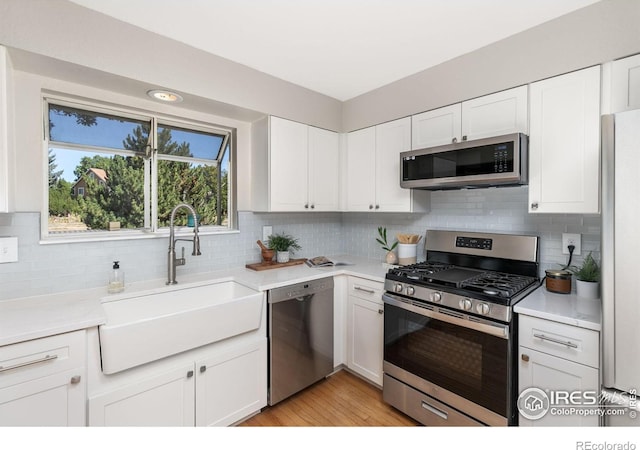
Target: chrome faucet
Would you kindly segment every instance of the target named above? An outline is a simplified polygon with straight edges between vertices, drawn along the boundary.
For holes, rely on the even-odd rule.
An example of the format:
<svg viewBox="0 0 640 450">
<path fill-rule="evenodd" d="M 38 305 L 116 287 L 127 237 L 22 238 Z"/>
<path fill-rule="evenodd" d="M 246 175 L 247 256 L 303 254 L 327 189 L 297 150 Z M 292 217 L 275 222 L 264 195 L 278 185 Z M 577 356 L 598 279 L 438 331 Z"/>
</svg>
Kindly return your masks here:
<svg viewBox="0 0 640 450">
<path fill-rule="evenodd" d="M 186 261 L 184 255 L 184 247 L 182 247 L 182 254 L 181 258 L 176 258 L 175 244 L 177 240 L 190 241 L 187 239 L 175 239 L 174 223 L 176 212 L 183 207 L 189 210 L 193 218 L 194 226 L 193 248 L 192 255 L 195 256 L 201 255 L 200 248 L 200 244 L 198 232 L 198 228 L 197 215 L 194 208 L 190 205 L 185 203 L 179 203 L 172 211 L 170 217 L 170 231 L 169 240 L 168 263 L 168 280 L 166 284 L 169 285 L 177 284 L 176 277 L 176 266 L 185 265 Z"/>
</svg>

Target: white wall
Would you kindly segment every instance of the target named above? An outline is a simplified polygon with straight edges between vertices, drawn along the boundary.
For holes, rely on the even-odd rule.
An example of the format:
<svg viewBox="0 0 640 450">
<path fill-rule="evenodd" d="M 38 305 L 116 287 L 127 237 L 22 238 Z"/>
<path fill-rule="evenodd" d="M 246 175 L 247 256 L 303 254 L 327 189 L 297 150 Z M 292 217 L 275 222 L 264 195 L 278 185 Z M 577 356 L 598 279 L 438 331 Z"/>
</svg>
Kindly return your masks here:
<svg viewBox="0 0 640 450">
<path fill-rule="evenodd" d="M 345 102 L 343 108 L 343 131 L 350 131 L 470 99 L 571 71 L 606 62 L 640 52 L 640 0 L 607 0 L 592 5 L 452 60 L 400 80 Z M 451 20 L 451 34 L 455 33 L 455 20 Z"/>
<path fill-rule="evenodd" d="M 65 0 L 1 0 L 0 5 L 0 44 L 77 65 L 79 69 L 86 68 L 116 75 L 125 79 L 146 83 L 148 89 L 161 87 L 250 110 L 272 114 L 329 129 L 339 131 L 341 126 L 341 102 L 250 68 L 119 21 Z M 145 96 L 146 89 L 139 94 Z"/>
</svg>

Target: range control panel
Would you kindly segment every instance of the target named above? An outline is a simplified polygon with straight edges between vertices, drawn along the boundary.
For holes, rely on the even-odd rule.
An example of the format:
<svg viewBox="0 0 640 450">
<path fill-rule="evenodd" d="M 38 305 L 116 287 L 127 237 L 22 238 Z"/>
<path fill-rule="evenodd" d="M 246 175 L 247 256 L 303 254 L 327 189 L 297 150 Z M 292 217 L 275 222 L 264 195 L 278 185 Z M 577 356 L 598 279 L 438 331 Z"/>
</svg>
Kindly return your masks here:
<svg viewBox="0 0 640 450">
<path fill-rule="evenodd" d="M 460 236 L 456 236 L 456 247 L 465 248 L 471 248 L 485 250 L 492 250 L 493 239 L 487 238 L 475 238 Z"/>
</svg>

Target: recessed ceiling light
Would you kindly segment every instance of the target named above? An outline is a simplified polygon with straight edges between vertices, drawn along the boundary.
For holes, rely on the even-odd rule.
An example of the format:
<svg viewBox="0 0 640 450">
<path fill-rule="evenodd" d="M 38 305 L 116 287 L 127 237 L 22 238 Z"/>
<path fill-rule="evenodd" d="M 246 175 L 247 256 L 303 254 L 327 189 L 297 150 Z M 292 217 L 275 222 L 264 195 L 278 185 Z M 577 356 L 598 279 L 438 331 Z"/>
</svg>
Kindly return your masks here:
<svg viewBox="0 0 640 450">
<path fill-rule="evenodd" d="M 147 92 L 147 95 L 154 99 L 166 102 L 171 102 L 175 103 L 182 102 L 183 98 L 177 93 L 165 90 L 151 90 Z"/>
</svg>

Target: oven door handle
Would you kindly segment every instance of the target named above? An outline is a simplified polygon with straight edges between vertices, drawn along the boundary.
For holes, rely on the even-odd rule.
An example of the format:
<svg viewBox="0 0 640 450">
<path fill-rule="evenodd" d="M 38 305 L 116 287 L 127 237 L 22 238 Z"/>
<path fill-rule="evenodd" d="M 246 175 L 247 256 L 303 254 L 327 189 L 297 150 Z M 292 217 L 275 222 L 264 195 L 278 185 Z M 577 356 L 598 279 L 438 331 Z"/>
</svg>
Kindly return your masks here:
<svg viewBox="0 0 640 450">
<path fill-rule="evenodd" d="M 504 339 L 509 339 L 509 326 L 501 324 L 494 323 L 487 321 L 482 321 L 482 319 L 472 320 L 456 317 L 443 313 L 414 305 L 389 294 L 385 293 L 383 296 L 383 302 L 387 304 L 401 308 L 415 313 L 424 316 L 477 331 L 495 336 Z"/>
</svg>

